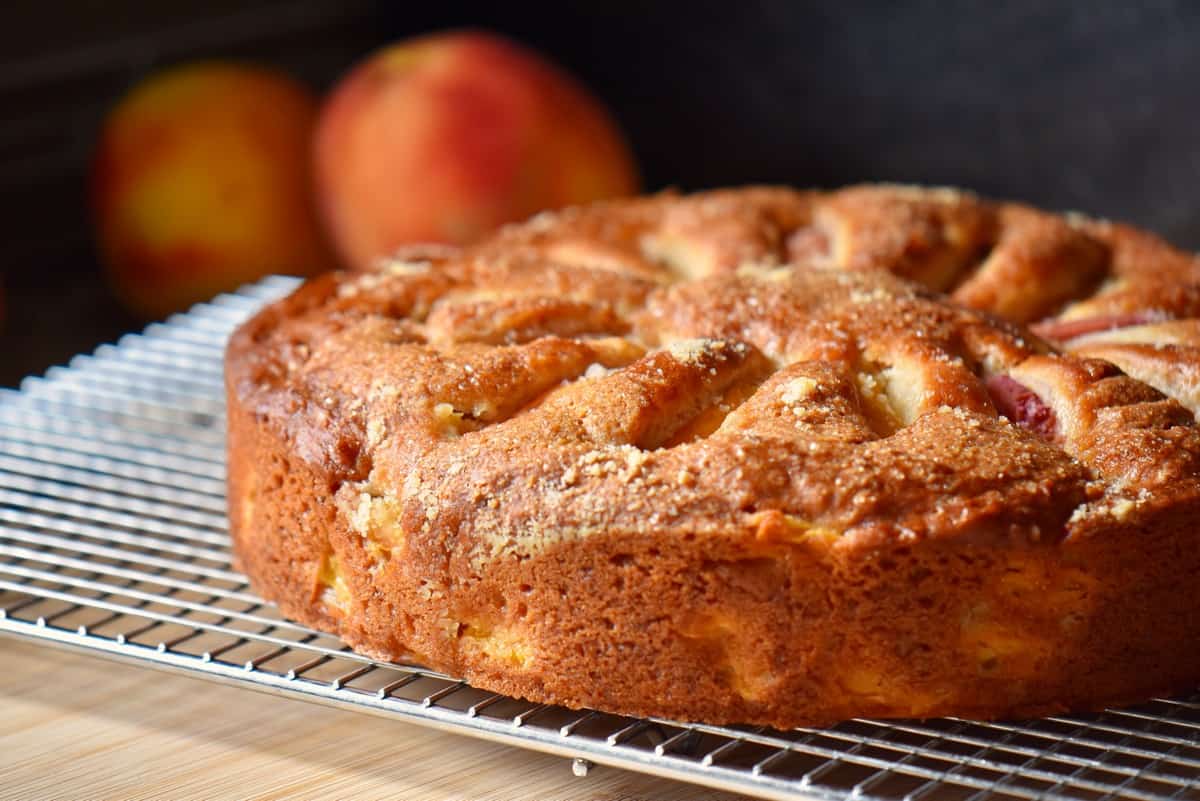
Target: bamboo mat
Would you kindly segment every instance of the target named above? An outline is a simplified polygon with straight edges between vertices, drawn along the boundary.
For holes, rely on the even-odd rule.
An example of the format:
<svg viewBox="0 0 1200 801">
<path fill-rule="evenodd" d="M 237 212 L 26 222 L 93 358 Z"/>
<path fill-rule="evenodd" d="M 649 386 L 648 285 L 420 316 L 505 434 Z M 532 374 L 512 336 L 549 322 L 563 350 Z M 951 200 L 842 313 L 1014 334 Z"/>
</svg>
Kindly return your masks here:
<svg viewBox="0 0 1200 801">
<path fill-rule="evenodd" d="M 737 796 L 603 767 L 582 778 L 573 776 L 569 761 L 395 722 L 116 663 L 0 637 L 0 799 L 18 801 L 49 799 L 398 799 L 405 801 L 577 801 L 734 801 Z"/>
</svg>

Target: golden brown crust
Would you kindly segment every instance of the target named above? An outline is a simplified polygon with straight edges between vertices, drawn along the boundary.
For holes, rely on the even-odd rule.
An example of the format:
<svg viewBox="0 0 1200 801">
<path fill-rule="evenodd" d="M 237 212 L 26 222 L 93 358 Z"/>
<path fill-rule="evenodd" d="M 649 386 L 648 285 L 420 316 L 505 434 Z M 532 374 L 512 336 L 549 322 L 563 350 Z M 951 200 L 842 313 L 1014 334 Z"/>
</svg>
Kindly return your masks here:
<svg viewBox="0 0 1200 801">
<path fill-rule="evenodd" d="M 358 649 L 385 658 L 414 658 L 489 689 L 544 701 L 643 715 L 790 726 L 857 716 L 1000 716 L 1093 707 L 1185 686 L 1200 678 L 1200 607 L 1184 589 L 1200 579 L 1195 516 L 1200 510 L 1200 435 L 1195 422 L 1200 341 L 1191 322 L 1153 322 L 1196 315 L 1200 270 L 1195 260 L 1144 234 L 1120 226 L 986 202 L 956 191 L 871 186 L 825 194 L 766 188 L 635 199 L 541 216 L 465 251 L 416 250 L 370 274 L 322 276 L 253 318 L 233 336 L 227 358 L 231 524 L 238 560 L 257 588 L 292 617 L 337 633 Z M 1029 323 L 1077 356 L 994 316 Z"/>
</svg>

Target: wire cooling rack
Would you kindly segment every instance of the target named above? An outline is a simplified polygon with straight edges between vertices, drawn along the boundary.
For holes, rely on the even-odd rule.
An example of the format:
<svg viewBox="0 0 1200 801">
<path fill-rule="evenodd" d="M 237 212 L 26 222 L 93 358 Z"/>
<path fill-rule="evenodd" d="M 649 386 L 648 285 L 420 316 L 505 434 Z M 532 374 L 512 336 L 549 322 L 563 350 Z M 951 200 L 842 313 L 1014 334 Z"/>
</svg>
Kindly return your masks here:
<svg viewBox="0 0 1200 801">
<path fill-rule="evenodd" d="M 224 341 L 233 327 L 263 303 L 294 288 L 294 280 L 273 278 L 154 326 L 24 383 L 20 391 L 0 391 L 0 632 L 241 686 L 330 704 L 570 757 L 580 774 L 594 764 L 610 765 L 767 798 L 864 799 L 1200 799 L 1200 697 L 1156 700 L 1136 708 L 1010 724 L 947 719 L 921 722 L 850 721 L 831 729 L 774 730 L 693 725 L 566 710 L 480 691 L 438 673 L 377 662 L 351 652 L 339 641 L 283 619 L 249 589 L 243 577 L 231 569 L 225 521 L 221 358 Z"/>
</svg>

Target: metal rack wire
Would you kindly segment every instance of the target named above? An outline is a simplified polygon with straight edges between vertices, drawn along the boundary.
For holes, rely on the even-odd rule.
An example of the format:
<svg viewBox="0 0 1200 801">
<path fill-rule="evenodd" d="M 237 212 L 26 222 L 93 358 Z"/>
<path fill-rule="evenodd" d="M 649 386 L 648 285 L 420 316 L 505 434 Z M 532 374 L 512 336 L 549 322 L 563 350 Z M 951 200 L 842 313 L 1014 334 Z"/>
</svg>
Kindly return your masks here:
<svg viewBox="0 0 1200 801">
<path fill-rule="evenodd" d="M 571 757 L 579 773 L 595 762 L 768 798 L 867 799 L 1200 799 L 1200 697 L 1156 700 L 1141 707 L 1010 724 L 950 719 L 920 722 L 850 721 L 830 729 L 775 730 L 694 725 L 566 710 L 479 691 L 455 679 L 419 669 L 376 662 L 352 652 L 332 638 L 286 620 L 254 595 L 230 565 L 225 524 L 221 358 L 224 339 L 240 319 L 295 286 L 292 279 L 275 278 L 216 300 L 24 383 L 20 391 L 0 390 L 0 632 L 251 688 L 312 700 Z"/>
</svg>

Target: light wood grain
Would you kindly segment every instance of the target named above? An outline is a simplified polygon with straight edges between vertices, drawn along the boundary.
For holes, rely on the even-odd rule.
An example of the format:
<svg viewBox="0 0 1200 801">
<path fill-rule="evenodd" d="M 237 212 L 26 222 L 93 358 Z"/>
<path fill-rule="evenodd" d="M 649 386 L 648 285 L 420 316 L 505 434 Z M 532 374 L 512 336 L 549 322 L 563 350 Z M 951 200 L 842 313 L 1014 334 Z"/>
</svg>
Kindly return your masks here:
<svg viewBox="0 0 1200 801">
<path fill-rule="evenodd" d="M 0 637 L 0 800 L 29 801 L 44 799 L 401 799 L 405 801 L 444 801 L 466 799 L 541 801 L 732 801 L 739 797 L 599 766 L 584 778 L 573 777 L 567 760 L 400 723 L 111 662 Z"/>
</svg>

